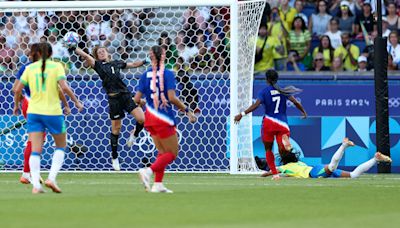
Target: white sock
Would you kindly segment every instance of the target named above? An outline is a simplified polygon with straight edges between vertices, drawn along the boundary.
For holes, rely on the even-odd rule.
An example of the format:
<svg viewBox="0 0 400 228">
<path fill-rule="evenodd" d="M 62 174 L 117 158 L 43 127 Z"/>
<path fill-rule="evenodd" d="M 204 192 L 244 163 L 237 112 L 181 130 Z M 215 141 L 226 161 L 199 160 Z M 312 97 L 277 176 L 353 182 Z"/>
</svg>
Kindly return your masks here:
<svg viewBox="0 0 400 228">
<path fill-rule="evenodd" d="M 40 189 L 41 188 L 40 179 L 40 159 L 41 161 L 40 154 L 37 152 L 32 152 L 29 161 L 31 177 L 31 182 L 34 188 Z"/>
<path fill-rule="evenodd" d="M 350 173 L 350 177 L 352 178 L 356 178 L 360 176 L 360 175 L 364 173 L 374 166 L 377 162 L 375 158 L 373 158 L 363 163 L 357 167 Z"/>
<path fill-rule="evenodd" d="M 23 172 L 22 177 L 29 179 L 31 178 L 30 173 L 28 172 Z"/>
<path fill-rule="evenodd" d="M 50 171 L 48 179 L 51 181 L 55 182 L 56 178 L 56 177 L 62 166 L 64 161 L 64 157 L 65 153 L 63 148 L 57 148 L 54 152 L 52 160 L 51 170 Z"/>
<path fill-rule="evenodd" d="M 332 172 L 336 170 L 341 159 L 342 159 L 344 152 L 347 147 L 347 144 L 343 144 L 342 142 L 342 144 L 339 148 L 335 153 L 332 158 L 330 163 L 328 165 L 328 169 Z"/>
</svg>

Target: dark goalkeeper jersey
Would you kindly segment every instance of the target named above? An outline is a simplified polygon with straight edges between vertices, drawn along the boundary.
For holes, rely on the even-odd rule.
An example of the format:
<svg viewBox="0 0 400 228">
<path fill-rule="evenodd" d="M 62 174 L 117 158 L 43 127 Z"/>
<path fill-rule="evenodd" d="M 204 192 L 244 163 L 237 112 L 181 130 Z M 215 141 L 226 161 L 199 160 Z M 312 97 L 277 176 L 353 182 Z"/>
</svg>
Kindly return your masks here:
<svg viewBox="0 0 400 228">
<path fill-rule="evenodd" d="M 104 89 L 105 89 L 107 94 L 112 93 L 122 93 L 129 92 L 127 86 L 123 81 L 120 73 L 121 69 L 125 69 L 127 64 L 125 62 L 121 61 L 111 61 L 109 62 L 95 61 L 95 64 L 94 69 L 98 74 L 102 81 L 102 85 Z"/>
</svg>

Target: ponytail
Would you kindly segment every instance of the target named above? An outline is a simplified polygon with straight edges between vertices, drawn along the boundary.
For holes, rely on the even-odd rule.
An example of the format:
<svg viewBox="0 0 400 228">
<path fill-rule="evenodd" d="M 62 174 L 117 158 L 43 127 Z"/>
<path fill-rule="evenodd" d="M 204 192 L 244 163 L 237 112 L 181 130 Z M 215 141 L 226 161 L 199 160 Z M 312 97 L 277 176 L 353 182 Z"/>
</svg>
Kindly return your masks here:
<svg viewBox="0 0 400 228">
<path fill-rule="evenodd" d="M 43 45 L 43 47 L 41 55 L 42 64 L 41 68 L 42 72 L 41 74 L 42 78 L 42 87 L 45 83 L 45 81 L 44 72 L 46 67 L 47 51 L 47 46 L 45 45 Z"/>
<path fill-rule="evenodd" d="M 162 102 L 161 107 L 167 107 L 168 105 L 168 101 L 164 93 L 164 75 L 166 54 L 165 50 L 159 46 L 154 46 L 151 48 L 150 55 L 151 62 L 152 68 L 152 81 L 151 83 L 152 93 L 156 95 L 157 96 L 153 96 L 153 104 L 155 109 L 157 110 L 160 105 L 159 97 L 157 95 L 157 87 L 156 83 L 157 77 L 157 68 L 159 67 L 160 76 L 159 74 L 160 95 L 161 99 Z"/>
<path fill-rule="evenodd" d="M 46 61 L 50 56 L 51 58 L 52 52 L 52 48 L 50 44 L 46 42 L 43 42 L 38 45 L 38 51 L 41 56 L 42 64 L 41 68 L 42 72 L 41 74 L 42 78 L 42 86 L 44 85 L 45 81 L 44 73 L 46 68 Z"/>
<path fill-rule="evenodd" d="M 288 86 L 282 89 L 277 84 L 279 76 L 277 72 L 276 71 L 271 69 L 266 72 L 266 79 L 268 83 L 272 86 L 278 91 L 282 94 L 286 96 L 291 96 L 299 93 L 303 91 L 302 90 L 293 86 Z"/>
<path fill-rule="evenodd" d="M 298 94 L 302 92 L 302 89 L 300 89 L 296 87 L 292 86 L 288 86 L 284 88 L 280 88 L 276 83 L 271 85 L 282 94 L 286 96 L 292 96 Z"/>
</svg>

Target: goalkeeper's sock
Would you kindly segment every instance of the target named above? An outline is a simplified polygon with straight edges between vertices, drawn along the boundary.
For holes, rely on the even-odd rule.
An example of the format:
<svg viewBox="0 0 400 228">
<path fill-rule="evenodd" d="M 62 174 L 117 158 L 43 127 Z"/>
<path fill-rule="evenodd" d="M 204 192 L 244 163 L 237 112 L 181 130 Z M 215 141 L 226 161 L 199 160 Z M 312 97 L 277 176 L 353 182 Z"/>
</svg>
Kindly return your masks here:
<svg viewBox="0 0 400 228">
<path fill-rule="evenodd" d="M 357 167 L 350 173 L 350 177 L 352 178 L 356 178 L 367 171 L 371 168 L 377 163 L 376 158 L 373 158 L 363 163 Z"/>
<path fill-rule="evenodd" d="M 162 182 L 162 181 L 164 174 L 165 169 L 168 164 L 175 160 L 176 156 L 172 153 L 170 152 L 166 152 L 157 157 L 156 161 L 150 166 L 151 170 L 155 173 L 155 182 Z"/>
<path fill-rule="evenodd" d="M 328 169 L 332 172 L 336 170 L 341 159 L 342 159 L 344 152 L 347 147 L 347 144 L 343 143 L 342 144 L 339 148 L 334 154 L 331 160 L 331 161 L 328 165 Z"/>
<path fill-rule="evenodd" d="M 62 166 L 64 161 L 65 151 L 65 149 L 63 148 L 56 148 L 56 149 L 53 155 L 51 168 L 50 171 L 48 179 L 53 182 L 55 182 L 56 178 L 56 177 Z"/>
<path fill-rule="evenodd" d="M 266 160 L 269 167 L 272 173 L 273 174 L 277 174 L 278 172 L 276 168 L 275 162 L 275 158 L 273 153 L 271 152 L 273 151 L 267 151 L 266 154 Z"/>
<path fill-rule="evenodd" d="M 31 155 L 32 149 L 31 141 L 28 141 L 25 148 L 24 153 L 24 165 L 23 172 L 25 173 L 29 173 L 30 171 L 29 160 Z"/>
<path fill-rule="evenodd" d="M 114 135 L 116 134 L 111 133 L 111 143 L 112 155 L 112 159 L 117 159 L 118 157 L 118 151 L 117 153 L 118 145 L 118 141 L 119 135 Z"/>
<path fill-rule="evenodd" d="M 32 152 L 30 157 L 29 161 L 31 176 L 31 182 L 34 188 L 39 189 L 41 189 L 40 178 L 40 162 L 41 158 L 40 157 L 40 153 L 36 152 Z"/>
<path fill-rule="evenodd" d="M 140 132 L 143 130 L 144 126 L 144 124 L 142 123 L 138 123 L 137 121 L 134 134 L 135 137 L 138 137 Z"/>
</svg>

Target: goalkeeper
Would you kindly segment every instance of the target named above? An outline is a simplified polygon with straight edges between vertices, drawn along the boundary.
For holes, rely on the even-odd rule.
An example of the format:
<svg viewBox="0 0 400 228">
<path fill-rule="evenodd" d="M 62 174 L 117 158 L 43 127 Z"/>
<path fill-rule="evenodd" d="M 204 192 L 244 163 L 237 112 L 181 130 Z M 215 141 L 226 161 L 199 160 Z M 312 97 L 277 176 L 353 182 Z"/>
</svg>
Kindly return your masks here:
<svg viewBox="0 0 400 228">
<path fill-rule="evenodd" d="M 298 160 L 298 158 L 295 153 L 292 152 L 293 150 L 287 135 L 282 136 L 282 141 L 285 146 L 285 148 L 288 152 L 281 155 L 283 165 L 278 167 L 278 171 L 285 176 L 301 178 L 327 178 L 331 177 L 336 178 L 356 178 L 367 171 L 371 168 L 378 162 L 392 162 L 391 158 L 379 152 L 376 152 L 374 157 L 355 168 L 352 172 L 348 172 L 343 170 L 337 169 L 339 163 L 343 155 L 346 148 L 354 145 L 354 143 L 347 138 L 344 138 L 342 144 L 332 157 L 331 162 L 327 165 L 322 165 L 310 166 Z M 272 175 L 271 171 L 262 174 L 261 176 L 264 177 Z"/>
<path fill-rule="evenodd" d="M 139 67 L 145 64 L 147 60 L 136 62 L 112 61 L 106 48 L 97 46 L 94 48 L 92 53 L 93 57 L 74 45 L 70 44 L 68 47 L 70 51 L 75 51 L 75 53 L 84 58 L 90 67 L 94 69 L 98 74 L 102 81 L 102 85 L 108 96 L 109 109 L 109 113 L 112 125 L 110 140 L 111 141 L 112 159 L 112 165 L 115 171 L 120 171 L 120 166 L 118 158 L 118 143 L 121 127 L 121 121 L 125 115 L 125 111 L 131 114 L 136 120 L 136 127 L 132 130 L 130 139 L 129 139 L 127 144 L 131 146 L 138 136 L 144 125 L 144 114 L 141 107 L 133 101 L 133 94 L 128 90 L 127 86 L 124 82 L 120 72 L 122 69 Z"/>
</svg>

